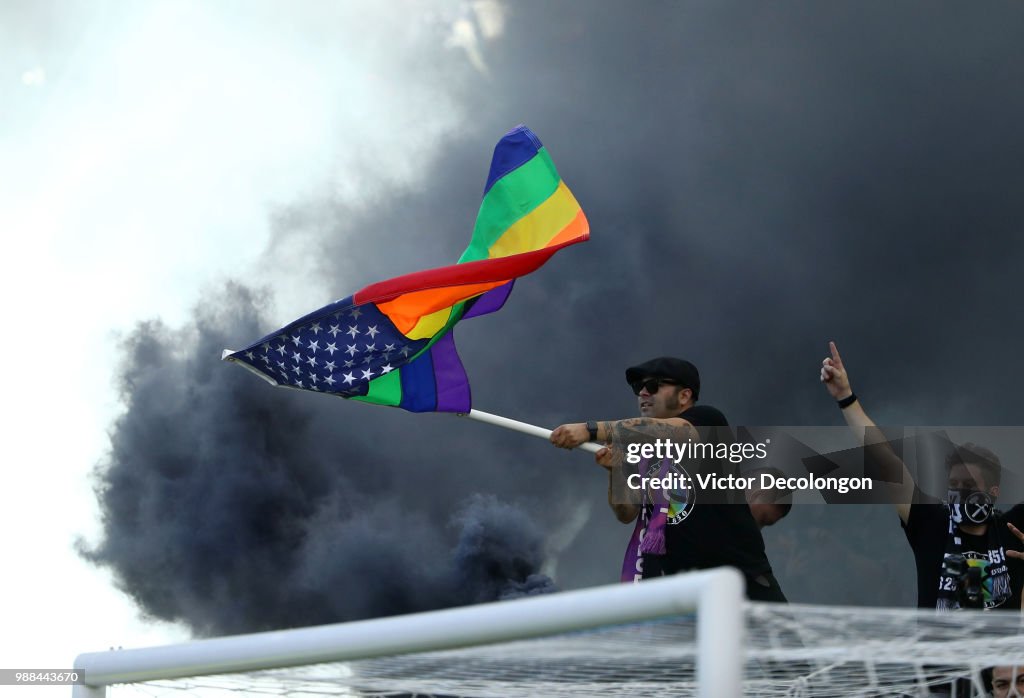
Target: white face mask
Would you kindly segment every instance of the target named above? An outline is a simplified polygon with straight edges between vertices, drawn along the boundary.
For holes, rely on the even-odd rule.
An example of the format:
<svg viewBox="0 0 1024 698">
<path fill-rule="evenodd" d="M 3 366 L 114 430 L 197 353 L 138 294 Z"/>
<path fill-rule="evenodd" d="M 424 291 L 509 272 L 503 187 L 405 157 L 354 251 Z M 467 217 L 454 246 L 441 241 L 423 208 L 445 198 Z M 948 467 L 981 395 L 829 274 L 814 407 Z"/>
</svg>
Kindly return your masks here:
<svg viewBox="0 0 1024 698">
<path fill-rule="evenodd" d="M 991 518 L 994 502 L 991 496 L 979 490 L 963 489 L 949 489 L 947 495 L 947 503 L 954 523 L 983 524 Z"/>
</svg>

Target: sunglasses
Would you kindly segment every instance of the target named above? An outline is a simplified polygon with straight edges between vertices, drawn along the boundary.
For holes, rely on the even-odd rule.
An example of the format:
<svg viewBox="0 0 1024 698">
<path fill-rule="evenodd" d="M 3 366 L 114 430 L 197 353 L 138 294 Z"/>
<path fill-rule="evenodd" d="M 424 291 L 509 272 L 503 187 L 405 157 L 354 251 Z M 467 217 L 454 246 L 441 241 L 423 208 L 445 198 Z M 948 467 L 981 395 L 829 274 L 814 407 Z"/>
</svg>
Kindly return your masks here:
<svg viewBox="0 0 1024 698">
<path fill-rule="evenodd" d="M 671 380 L 656 378 L 652 378 L 647 380 L 630 382 L 630 384 L 635 394 L 639 396 L 641 390 L 646 389 L 649 394 L 656 394 L 662 385 L 677 385 L 679 384 Z"/>
</svg>

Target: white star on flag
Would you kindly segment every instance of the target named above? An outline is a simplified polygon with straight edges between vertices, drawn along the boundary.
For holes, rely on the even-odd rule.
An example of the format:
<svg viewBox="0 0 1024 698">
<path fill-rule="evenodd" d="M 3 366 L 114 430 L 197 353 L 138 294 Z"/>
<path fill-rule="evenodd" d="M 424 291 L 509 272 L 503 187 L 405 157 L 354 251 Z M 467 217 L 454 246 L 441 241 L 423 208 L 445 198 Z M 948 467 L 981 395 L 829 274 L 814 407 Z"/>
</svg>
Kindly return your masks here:
<svg viewBox="0 0 1024 698">
<path fill-rule="evenodd" d="M 403 369 L 406 362 L 428 343 L 426 339 L 410 340 L 399 332 L 377 309 L 370 307 L 350 307 L 332 313 L 339 321 L 329 320 L 331 313 L 312 318 L 301 327 L 289 326 L 268 340 L 237 352 L 238 359 L 259 370 L 278 384 L 341 394 L 346 397 L 366 394 L 375 379 Z M 352 337 L 352 344 L 336 340 L 342 334 Z M 273 361 L 270 351 L 276 352 L 281 360 Z M 319 340 L 319 330 L 324 330 L 324 341 Z M 343 354 L 336 362 L 333 355 L 339 352 Z M 361 315 L 365 325 L 356 318 Z"/>
</svg>

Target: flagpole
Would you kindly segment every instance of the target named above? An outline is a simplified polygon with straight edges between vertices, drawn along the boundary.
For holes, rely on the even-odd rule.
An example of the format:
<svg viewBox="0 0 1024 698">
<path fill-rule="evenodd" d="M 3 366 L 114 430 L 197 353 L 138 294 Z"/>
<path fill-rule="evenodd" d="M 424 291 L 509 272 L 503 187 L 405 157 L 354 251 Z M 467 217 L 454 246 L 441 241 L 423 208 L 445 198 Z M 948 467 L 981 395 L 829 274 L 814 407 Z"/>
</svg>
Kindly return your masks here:
<svg viewBox="0 0 1024 698">
<path fill-rule="evenodd" d="M 468 413 L 458 413 L 458 415 L 511 430 L 545 439 L 550 439 L 552 431 L 538 426 L 475 409 L 471 409 Z M 582 450 L 595 453 L 605 446 L 592 442 L 586 442 L 577 447 Z"/>
</svg>

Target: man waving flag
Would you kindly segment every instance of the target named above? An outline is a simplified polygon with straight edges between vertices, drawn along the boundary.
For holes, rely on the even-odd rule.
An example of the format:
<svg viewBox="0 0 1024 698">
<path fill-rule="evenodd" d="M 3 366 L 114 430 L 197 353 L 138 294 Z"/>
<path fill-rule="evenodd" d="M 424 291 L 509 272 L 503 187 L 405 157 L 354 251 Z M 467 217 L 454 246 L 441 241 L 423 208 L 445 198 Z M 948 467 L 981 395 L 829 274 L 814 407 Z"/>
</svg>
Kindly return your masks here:
<svg viewBox="0 0 1024 698">
<path fill-rule="evenodd" d="M 496 145 L 471 241 L 456 265 L 418 272 L 373 284 L 348 297 L 316 310 L 238 351 L 225 351 L 222 358 L 244 365 L 275 385 L 319 392 L 419 412 L 469 412 L 471 404 L 469 383 L 452 338 L 452 328 L 459 320 L 500 310 L 510 292 L 515 279 L 536 270 L 561 248 L 589 239 L 589 225 L 581 208 L 560 177 L 548 153 L 535 134 L 522 124 L 505 135 Z"/>
</svg>

